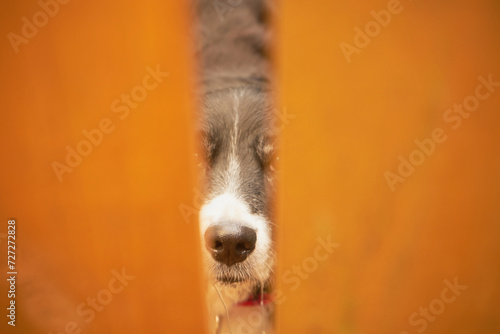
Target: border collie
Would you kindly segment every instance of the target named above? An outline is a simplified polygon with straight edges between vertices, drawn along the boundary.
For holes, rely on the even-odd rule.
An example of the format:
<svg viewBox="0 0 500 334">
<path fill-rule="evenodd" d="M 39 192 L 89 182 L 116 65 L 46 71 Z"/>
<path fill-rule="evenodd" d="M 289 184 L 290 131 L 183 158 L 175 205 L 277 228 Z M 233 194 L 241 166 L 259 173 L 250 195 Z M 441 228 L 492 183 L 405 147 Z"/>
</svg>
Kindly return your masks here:
<svg viewBox="0 0 500 334">
<path fill-rule="evenodd" d="M 204 263 L 209 282 L 208 299 L 211 319 L 218 321 L 228 318 L 233 308 L 249 300 L 258 300 L 262 306 L 265 298 L 264 291 L 268 290 L 275 260 L 272 228 L 273 162 L 275 158 L 274 131 L 271 126 L 272 108 L 270 89 L 270 62 L 268 54 L 268 28 L 266 20 L 266 7 L 261 0 L 233 0 L 225 7 L 220 7 L 222 1 L 198 0 L 197 5 L 197 26 L 199 42 L 197 50 L 200 67 L 201 104 L 200 109 L 202 148 L 205 163 L 204 174 L 205 198 L 200 210 L 199 221 Z M 220 330 L 219 324 L 213 325 Z"/>
</svg>

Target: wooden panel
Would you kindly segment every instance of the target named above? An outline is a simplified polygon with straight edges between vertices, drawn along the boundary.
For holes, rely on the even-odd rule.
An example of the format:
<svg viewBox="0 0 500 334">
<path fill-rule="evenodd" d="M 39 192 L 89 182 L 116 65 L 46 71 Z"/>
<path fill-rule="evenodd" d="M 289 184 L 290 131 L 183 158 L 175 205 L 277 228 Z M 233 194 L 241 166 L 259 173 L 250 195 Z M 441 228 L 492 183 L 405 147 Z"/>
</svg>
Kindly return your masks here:
<svg viewBox="0 0 500 334">
<path fill-rule="evenodd" d="M 279 293 L 277 322 L 281 333 L 469 333 L 500 333 L 500 247 L 500 172 L 500 72 L 499 53 L 500 7 L 497 1 L 403 1 L 308 1 L 282 1 L 277 17 L 281 40 L 277 60 L 280 72 L 282 112 L 296 116 L 283 123 L 279 212 L 280 216 L 280 269 L 277 275 Z M 461 115 L 448 109 L 464 102 L 471 111 Z M 482 82 L 490 77 L 497 83 L 487 89 Z M 386 181 L 387 171 L 401 176 Z M 401 158 L 418 166 L 402 166 Z M 360 36 L 357 28 L 369 31 L 367 36 Z M 329 237 L 332 245 L 323 247 Z M 459 285 L 452 290 L 447 285 Z"/>
<path fill-rule="evenodd" d="M 195 220 L 184 219 L 179 208 L 180 204 L 192 205 L 194 172 L 190 90 L 190 54 L 186 36 L 189 27 L 184 3 L 177 1 L 59 1 L 43 0 L 3 2 L 1 6 L 1 98 L 3 107 L 1 115 L 1 220 L 2 278 L 5 272 L 7 219 L 15 218 L 17 222 L 17 324 L 12 333 L 141 333 L 204 332 L 204 307 L 200 275 L 198 234 Z M 6 322 L 7 288 L 3 278 L 1 288 L 2 309 L 0 331 L 12 329 Z M 53 4 L 45 9 L 52 15 L 43 14 L 42 3 Z M 72 149 L 79 152 L 80 158 L 67 155 Z M 58 163 L 59 174 L 54 171 L 54 161 Z M 12 45 L 9 38 L 16 38 Z"/>
</svg>

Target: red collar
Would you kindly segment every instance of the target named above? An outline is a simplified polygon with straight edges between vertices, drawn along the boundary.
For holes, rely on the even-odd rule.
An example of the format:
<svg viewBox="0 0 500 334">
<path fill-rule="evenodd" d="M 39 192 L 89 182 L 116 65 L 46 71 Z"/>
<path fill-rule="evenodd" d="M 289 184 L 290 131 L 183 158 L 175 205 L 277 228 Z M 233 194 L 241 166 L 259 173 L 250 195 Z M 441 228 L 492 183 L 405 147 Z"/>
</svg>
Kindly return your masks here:
<svg viewBox="0 0 500 334">
<path fill-rule="evenodd" d="M 261 302 L 265 305 L 271 302 L 272 302 L 272 294 L 268 293 L 264 293 L 263 295 L 257 294 L 259 295 L 254 295 L 250 296 L 247 300 L 242 301 L 237 304 L 239 306 L 254 306 L 259 305 L 262 303 Z"/>
</svg>

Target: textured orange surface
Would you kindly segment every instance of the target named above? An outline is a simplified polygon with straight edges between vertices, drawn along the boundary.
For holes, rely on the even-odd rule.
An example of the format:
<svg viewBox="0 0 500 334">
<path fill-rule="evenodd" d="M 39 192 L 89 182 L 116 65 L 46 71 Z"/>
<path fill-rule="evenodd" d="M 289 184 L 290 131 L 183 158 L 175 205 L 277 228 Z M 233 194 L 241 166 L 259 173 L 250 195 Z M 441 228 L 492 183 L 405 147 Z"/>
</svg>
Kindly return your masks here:
<svg viewBox="0 0 500 334">
<path fill-rule="evenodd" d="M 191 101 L 189 97 L 191 70 L 186 9 L 181 1 L 147 1 L 70 1 L 60 7 L 57 13 L 15 52 L 7 36 L 10 31 L 21 35 L 24 15 L 30 20 L 41 10 L 37 1 L 2 2 L 0 6 L 1 64 L 1 95 L 0 234 L 6 233 L 8 217 L 17 219 L 17 327 L 7 328 L 5 313 L 7 299 L 5 280 L 0 285 L 1 316 L 0 333 L 58 333 L 82 330 L 82 333 L 202 333 L 204 324 L 196 220 L 185 221 L 179 209 L 180 205 L 192 206 L 193 182 Z M 72 171 L 63 173 L 61 183 L 52 167 L 54 161 L 65 164 L 68 144 L 74 150 L 86 137 L 81 131 L 97 129 L 103 121 L 107 132 L 100 141 L 97 133 L 92 151 L 79 162 L 74 157 Z M 91 313 L 86 305 L 78 315 L 78 306 L 89 298 L 99 298 L 108 304 Z M 123 267 L 129 279 L 121 291 L 108 295 L 104 290 L 119 289 L 120 285 L 112 271 L 121 272 Z M 112 107 L 113 102 L 132 92 L 138 99 L 127 109 L 121 101 Z M 2 278 L 6 270 L 6 240 L 0 235 Z M 154 80 L 147 70 L 148 66 L 170 74 Z M 90 149 L 82 144 L 83 153 Z"/>
<path fill-rule="evenodd" d="M 276 17 L 281 37 L 277 59 L 280 72 L 281 104 L 288 114 L 296 115 L 283 128 L 282 136 L 280 202 L 280 270 L 277 277 L 281 294 L 278 322 L 281 333 L 397 334 L 412 333 L 500 333 L 500 172 L 500 86 L 467 117 L 447 122 L 443 117 L 447 110 L 475 93 L 481 75 L 500 83 L 500 7 L 497 1 L 402 1 L 390 22 L 377 33 L 376 26 L 370 26 L 373 37 L 369 43 L 358 40 L 358 52 L 353 54 L 349 63 L 340 48 L 342 42 L 353 45 L 357 26 L 364 30 L 366 24 L 374 19 L 371 13 L 395 5 L 390 1 L 282 1 Z M 436 145 L 435 150 L 401 182 L 396 182 L 393 192 L 383 174 L 387 171 L 397 173 L 400 155 L 407 159 L 418 146 L 415 141 L 431 138 L 434 129 L 441 129 L 447 140 Z M 319 238 L 329 237 L 340 245 L 323 261 L 314 260 Z M 443 290 L 446 301 L 454 298 L 444 281 L 455 282 L 468 287 L 450 303 L 440 301 Z M 421 308 L 430 308 L 436 313 L 426 318 L 419 314 Z"/>
</svg>

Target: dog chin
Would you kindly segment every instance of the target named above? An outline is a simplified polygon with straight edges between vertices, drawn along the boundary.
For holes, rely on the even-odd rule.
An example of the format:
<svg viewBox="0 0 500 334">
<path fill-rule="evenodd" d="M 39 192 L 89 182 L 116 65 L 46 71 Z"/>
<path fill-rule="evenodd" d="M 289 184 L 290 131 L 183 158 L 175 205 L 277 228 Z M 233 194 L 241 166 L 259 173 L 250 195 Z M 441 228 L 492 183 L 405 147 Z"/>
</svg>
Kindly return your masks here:
<svg viewBox="0 0 500 334">
<path fill-rule="evenodd" d="M 213 283 L 220 285 L 237 285 L 245 283 L 249 283 L 255 281 L 252 277 L 246 270 L 227 268 L 217 268 L 212 271 L 211 275 Z"/>
<path fill-rule="evenodd" d="M 266 283 L 269 279 L 271 272 L 269 268 L 256 266 L 256 267 L 240 264 L 230 267 L 215 262 L 206 255 L 205 262 L 209 283 L 207 293 L 207 300 L 211 315 L 223 315 L 226 311 L 226 307 L 230 308 L 237 303 L 247 299 L 255 291 L 256 287 Z M 272 262 L 272 259 L 267 259 L 268 264 Z"/>
<path fill-rule="evenodd" d="M 235 284 L 242 283 L 248 281 L 247 279 L 238 278 L 229 276 L 225 276 L 221 277 L 216 278 L 216 282 L 223 285 L 230 284 Z"/>
<path fill-rule="evenodd" d="M 253 286 L 265 283 L 269 280 L 271 271 L 269 266 L 258 265 L 261 263 L 255 263 L 253 258 L 247 263 L 245 262 L 236 264 L 228 268 L 225 264 L 219 263 L 210 258 L 209 254 L 205 254 L 204 261 L 205 269 L 208 275 L 208 278 L 211 282 L 211 284 L 217 284 L 218 286 L 235 285 L 249 285 Z M 266 257 L 264 263 L 270 264 L 273 262 L 272 258 Z"/>
</svg>

